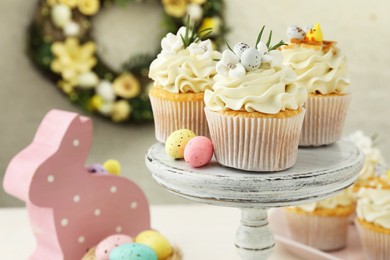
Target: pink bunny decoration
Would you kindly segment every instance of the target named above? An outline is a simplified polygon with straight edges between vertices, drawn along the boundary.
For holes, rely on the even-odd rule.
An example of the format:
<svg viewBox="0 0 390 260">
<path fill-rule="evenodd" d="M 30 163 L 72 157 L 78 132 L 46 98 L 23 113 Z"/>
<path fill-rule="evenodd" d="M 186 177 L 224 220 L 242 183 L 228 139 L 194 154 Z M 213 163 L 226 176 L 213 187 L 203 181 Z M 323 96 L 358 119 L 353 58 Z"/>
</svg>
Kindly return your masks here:
<svg viewBox="0 0 390 260">
<path fill-rule="evenodd" d="M 122 233 L 134 236 L 143 230 L 150 229 L 150 217 L 147 199 L 141 189 L 131 181 L 122 177 L 107 175 L 90 174 L 85 166 L 92 140 L 92 123 L 89 118 L 80 116 L 74 113 L 56 110 L 52 110 L 46 115 L 39 128 L 32 143 L 13 158 L 8 166 L 3 183 L 5 191 L 26 202 L 31 224 L 37 243 L 37 248 L 29 260 L 76 260 L 81 259 L 88 249 L 97 244 L 107 236 L 117 233 Z"/>
</svg>

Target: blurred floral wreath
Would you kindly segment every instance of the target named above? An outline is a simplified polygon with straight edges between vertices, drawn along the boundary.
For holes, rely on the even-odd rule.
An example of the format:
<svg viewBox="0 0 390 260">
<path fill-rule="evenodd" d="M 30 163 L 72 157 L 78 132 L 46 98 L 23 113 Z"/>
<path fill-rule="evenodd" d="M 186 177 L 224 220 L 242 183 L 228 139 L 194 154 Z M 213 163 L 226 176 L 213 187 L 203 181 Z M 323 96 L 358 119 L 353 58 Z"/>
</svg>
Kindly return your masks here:
<svg viewBox="0 0 390 260">
<path fill-rule="evenodd" d="M 48 77 L 55 81 L 58 87 L 68 96 L 71 101 L 80 105 L 87 111 L 96 112 L 116 122 L 140 122 L 151 121 L 153 117 L 148 95 L 148 89 L 151 83 L 148 77 L 149 65 L 159 51 L 158 43 L 156 43 L 156 52 L 152 54 L 138 54 L 132 57 L 122 66 L 122 72 L 116 72 L 105 64 L 96 52 L 96 43 L 92 36 L 93 25 L 91 18 L 97 14 L 100 9 L 109 7 L 114 4 L 125 5 L 129 3 L 134 3 L 146 2 L 142 0 L 40 0 L 28 33 L 28 54 L 36 66 Z M 209 37 L 213 42 L 216 49 L 225 43 L 225 36 L 227 29 L 224 24 L 223 16 L 224 0 L 153 0 L 160 3 L 164 10 L 162 23 L 161 37 L 170 32 L 176 32 L 185 22 L 185 17 L 189 15 L 199 31 L 206 28 L 212 28 L 212 33 Z"/>
</svg>

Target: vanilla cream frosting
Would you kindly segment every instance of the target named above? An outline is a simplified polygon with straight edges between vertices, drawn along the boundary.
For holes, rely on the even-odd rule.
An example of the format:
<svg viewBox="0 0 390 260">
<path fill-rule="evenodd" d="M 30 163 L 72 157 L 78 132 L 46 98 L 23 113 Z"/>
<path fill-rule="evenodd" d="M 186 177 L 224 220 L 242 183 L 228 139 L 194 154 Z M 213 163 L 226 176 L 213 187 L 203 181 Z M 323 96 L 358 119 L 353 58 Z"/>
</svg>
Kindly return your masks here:
<svg viewBox="0 0 390 260">
<path fill-rule="evenodd" d="M 298 208 L 307 212 L 312 212 L 316 210 L 317 209 L 335 209 L 338 207 L 346 207 L 352 205 L 355 201 L 352 192 L 352 190 L 348 188 L 344 190 L 340 193 L 333 197 L 323 200 L 306 204 L 302 205 L 294 206 Z"/>
<path fill-rule="evenodd" d="M 357 212 L 358 217 L 370 223 L 372 223 L 385 228 L 390 229 L 390 190 L 382 189 L 384 190 L 378 189 L 368 189 L 364 188 L 359 191 L 358 195 Z"/>
<path fill-rule="evenodd" d="M 286 66 L 276 67 L 271 68 L 266 64 L 262 64 L 258 70 L 247 72 L 243 77 L 235 78 L 218 74 L 214 77 L 215 83 L 212 90 L 206 90 L 205 95 L 205 104 L 213 111 L 230 110 L 245 110 L 249 112 L 258 112 L 270 114 L 275 114 L 286 109 L 298 109 L 307 99 L 307 93 L 304 87 L 289 85 L 296 79 L 296 75 L 292 69 Z"/>
<path fill-rule="evenodd" d="M 332 94 L 333 93 L 345 93 L 350 84 L 350 80 L 348 74 L 347 61 L 345 55 L 335 46 L 330 47 L 326 52 L 321 46 L 304 44 L 299 44 L 291 43 L 290 45 L 282 48 L 282 53 L 284 57 L 284 64 L 292 67 L 297 74 L 297 79 L 293 84 L 297 86 L 302 86 L 306 88 L 309 93 Z"/>
<path fill-rule="evenodd" d="M 149 77 L 154 80 L 154 87 L 160 87 L 172 93 L 194 93 L 203 92 L 207 89 L 211 89 L 213 82 L 214 84 L 213 77 L 216 73 L 216 68 L 215 70 L 216 63 L 213 59 L 220 57 L 218 52 L 214 51 L 210 57 L 211 58 L 199 58 L 187 49 L 183 49 L 172 55 L 164 55 L 160 54 L 151 64 L 149 73 Z"/>
</svg>

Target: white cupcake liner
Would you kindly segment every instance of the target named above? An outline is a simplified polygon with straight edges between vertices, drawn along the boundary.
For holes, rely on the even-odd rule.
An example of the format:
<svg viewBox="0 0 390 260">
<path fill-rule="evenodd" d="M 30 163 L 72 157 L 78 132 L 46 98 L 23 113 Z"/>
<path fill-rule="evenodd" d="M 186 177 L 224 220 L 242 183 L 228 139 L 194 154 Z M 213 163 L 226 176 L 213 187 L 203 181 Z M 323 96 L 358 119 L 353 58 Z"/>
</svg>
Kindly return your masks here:
<svg viewBox="0 0 390 260">
<path fill-rule="evenodd" d="M 205 110 L 211 137 L 214 147 L 214 153 L 217 161 L 222 165 L 248 171 L 280 171 L 291 167 L 295 164 L 297 156 L 298 143 L 302 124 L 305 112 L 304 109 L 298 114 L 291 117 L 283 118 L 254 118 L 235 116 L 229 116 L 222 113 L 210 111 L 206 106 Z"/>
<path fill-rule="evenodd" d="M 319 146 L 333 143 L 339 140 L 342 135 L 343 126 L 351 99 L 351 94 L 344 94 L 346 95 L 332 96 L 310 96 L 304 106 L 306 110 L 306 115 L 303 123 L 301 135 L 299 143 L 300 146 Z"/>
<path fill-rule="evenodd" d="M 204 112 L 204 103 L 203 99 L 196 101 L 173 101 L 164 99 L 150 95 L 150 99 L 154 116 L 155 130 L 155 135 L 157 140 L 165 144 L 165 142 L 171 133 L 177 130 L 185 128 L 192 130 L 196 135 L 210 137 L 207 121 Z"/>
<path fill-rule="evenodd" d="M 358 221 L 356 221 L 355 224 L 357 226 L 364 253 L 367 259 L 372 260 L 386 260 L 390 259 L 390 235 L 378 232 L 365 227 Z"/>
<path fill-rule="evenodd" d="M 292 212 L 286 210 L 285 214 L 291 237 L 296 241 L 323 251 L 332 251 L 344 248 L 347 244 L 348 232 L 348 227 L 350 223 L 350 216 L 327 216 L 309 215 Z"/>
</svg>

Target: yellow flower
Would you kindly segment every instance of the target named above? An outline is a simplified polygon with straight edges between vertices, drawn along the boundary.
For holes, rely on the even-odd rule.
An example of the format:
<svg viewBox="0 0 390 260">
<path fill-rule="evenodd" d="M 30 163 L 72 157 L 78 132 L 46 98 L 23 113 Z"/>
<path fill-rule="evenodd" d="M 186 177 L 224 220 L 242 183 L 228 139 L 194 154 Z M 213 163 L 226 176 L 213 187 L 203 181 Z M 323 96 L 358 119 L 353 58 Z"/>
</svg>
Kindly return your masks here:
<svg viewBox="0 0 390 260">
<path fill-rule="evenodd" d="M 86 15 L 93 15 L 97 13 L 99 11 L 100 7 L 100 1 L 98 0 L 78 0 L 78 8 L 80 12 Z"/>
<path fill-rule="evenodd" d="M 49 6 L 53 6 L 58 4 L 62 4 L 71 7 L 69 8 L 74 8 L 77 4 L 77 0 L 48 0 L 46 1 Z"/>
<path fill-rule="evenodd" d="M 166 13 L 171 16 L 179 18 L 184 16 L 186 14 L 187 2 L 186 0 L 162 0 L 163 5 Z"/>
<path fill-rule="evenodd" d="M 128 99 L 136 96 L 139 95 L 140 91 L 140 84 L 138 80 L 134 77 L 134 75 L 128 73 L 124 73 L 114 80 L 113 85 L 113 89 L 115 94 L 121 97 Z"/>
<path fill-rule="evenodd" d="M 125 120 L 128 119 L 129 116 L 132 110 L 129 103 L 128 102 L 124 100 L 119 100 L 121 101 L 118 101 L 113 104 L 111 117 L 114 122 L 120 122 Z"/>
<path fill-rule="evenodd" d="M 74 88 L 74 84 L 71 82 L 61 80 L 61 81 L 58 82 L 58 86 L 59 86 L 61 90 L 67 94 L 69 94 L 73 92 Z"/>
<path fill-rule="evenodd" d="M 62 78 L 67 81 L 72 82 L 77 82 L 77 77 L 82 73 L 90 71 L 96 64 L 96 59 L 93 55 L 96 49 L 95 44 L 91 42 L 88 42 L 80 46 L 78 39 L 74 38 L 68 38 L 63 42 L 56 42 L 52 45 L 51 50 L 56 57 L 51 64 L 51 69 L 55 72 L 61 74 Z"/>
<path fill-rule="evenodd" d="M 387 177 L 390 178 L 390 168 L 387 172 Z"/>
<path fill-rule="evenodd" d="M 211 28 L 212 30 L 211 35 L 216 35 L 220 33 L 221 19 L 218 17 L 208 17 L 204 18 L 200 27 L 198 30 L 199 31 L 201 31 L 205 29 Z"/>
<path fill-rule="evenodd" d="M 191 3 L 200 5 L 204 4 L 207 0 L 190 0 Z"/>
<path fill-rule="evenodd" d="M 96 110 L 102 107 L 104 103 L 103 99 L 102 97 L 98 95 L 94 95 L 90 100 L 88 106 L 90 110 Z"/>
</svg>

